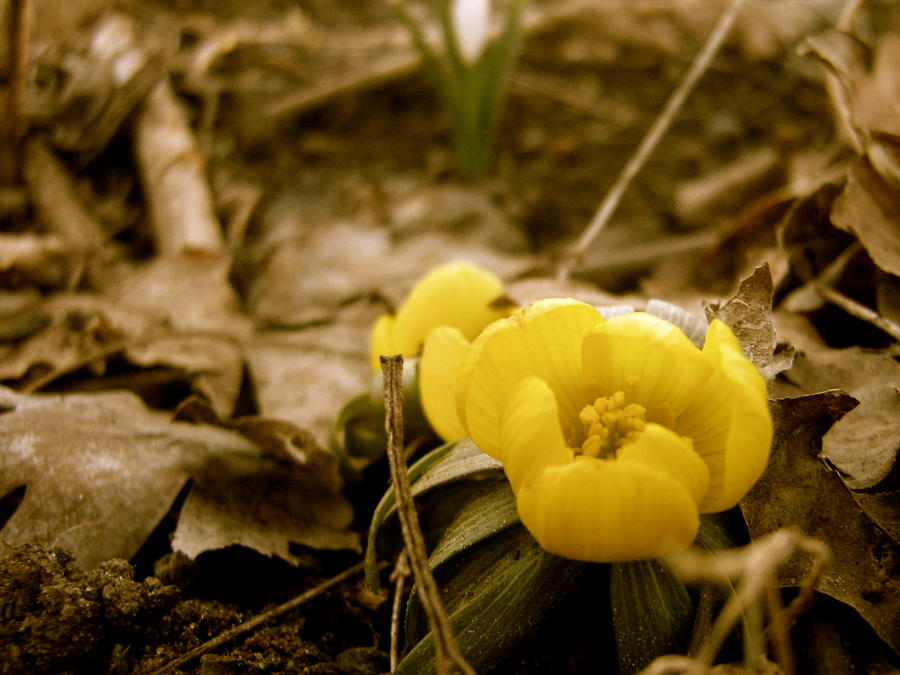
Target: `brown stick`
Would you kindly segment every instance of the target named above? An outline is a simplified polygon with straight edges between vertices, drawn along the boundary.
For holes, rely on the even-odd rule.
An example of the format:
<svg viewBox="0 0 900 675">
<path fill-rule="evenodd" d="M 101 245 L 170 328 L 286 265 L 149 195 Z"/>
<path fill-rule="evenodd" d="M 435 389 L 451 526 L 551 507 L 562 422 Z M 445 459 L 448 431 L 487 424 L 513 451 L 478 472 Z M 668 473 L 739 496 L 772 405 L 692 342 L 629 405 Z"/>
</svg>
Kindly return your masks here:
<svg viewBox="0 0 900 675">
<path fill-rule="evenodd" d="M 389 658 L 390 672 L 393 673 L 396 669 L 398 661 L 400 626 L 400 617 L 402 609 L 402 600 L 405 583 L 411 571 L 409 567 L 407 554 L 405 548 L 399 557 L 392 575 L 395 581 L 394 594 L 392 605 L 390 633 L 390 645 Z"/>
<path fill-rule="evenodd" d="M 653 152 L 698 81 L 708 68 L 726 37 L 745 0 L 731 0 L 731 4 L 724 12 L 698 55 L 665 104 L 662 110 L 621 172 L 604 198 L 588 226 L 579 238 L 559 268 L 558 277 L 562 279 L 568 278 L 573 264 L 580 263 L 594 239 L 607 224 L 617 208 L 626 190 Z"/>
<path fill-rule="evenodd" d="M 7 31 L 9 74 L 7 82 L 7 95 L 5 103 L 4 122 L 0 127 L 0 180 L 0 184 L 10 184 L 16 181 L 18 172 L 19 143 L 25 132 L 19 114 L 26 81 L 30 5 L 29 0 L 12 0 L 9 4 L 8 17 L 9 22 Z"/>
<path fill-rule="evenodd" d="M 360 562 L 315 587 L 288 601 L 235 627 L 224 632 L 154 671 L 149 675 L 163 675 L 176 672 L 188 663 L 201 656 L 212 651 L 220 646 L 254 630 L 266 622 L 279 617 L 295 609 L 363 571 L 364 563 Z"/>
<path fill-rule="evenodd" d="M 428 563 L 427 551 L 412 496 L 403 453 L 402 381 L 403 359 L 401 355 L 379 357 L 383 373 L 386 416 L 387 448 L 391 476 L 402 533 L 414 575 L 419 587 L 435 646 L 437 671 L 441 675 L 476 675 L 474 671 L 464 659 L 460 652 L 440 596 L 439 590 Z"/>
<path fill-rule="evenodd" d="M 884 317 L 861 303 L 830 287 L 823 285 L 817 285 L 816 290 L 824 300 L 835 305 L 852 316 L 872 324 L 895 339 L 900 341 L 900 324 Z"/>
</svg>

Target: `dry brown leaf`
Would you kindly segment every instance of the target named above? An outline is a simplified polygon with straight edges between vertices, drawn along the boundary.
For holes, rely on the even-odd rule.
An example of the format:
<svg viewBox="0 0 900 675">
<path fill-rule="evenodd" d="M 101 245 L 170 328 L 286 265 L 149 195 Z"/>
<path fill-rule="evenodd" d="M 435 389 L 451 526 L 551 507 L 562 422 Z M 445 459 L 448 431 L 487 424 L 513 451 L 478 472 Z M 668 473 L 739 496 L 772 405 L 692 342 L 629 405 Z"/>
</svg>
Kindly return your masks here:
<svg viewBox="0 0 900 675">
<path fill-rule="evenodd" d="M 185 253 L 180 255 L 159 258 L 139 269 L 128 279 L 115 279 L 115 286 L 103 290 L 121 307 L 130 308 L 166 321 L 178 330 L 216 332 L 235 337 L 245 336 L 249 332 L 250 322 L 241 311 L 239 300 L 228 279 L 231 262 L 226 257 Z"/>
<path fill-rule="evenodd" d="M 195 475 L 191 491 L 182 507 L 172 543 L 173 549 L 183 552 L 192 558 L 206 551 L 237 545 L 248 547 L 266 555 L 276 555 L 294 564 L 302 560 L 291 552 L 291 543 L 316 549 L 360 550 L 359 535 L 348 530 L 353 517 L 353 511 L 348 501 L 338 492 L 320 482 L 315 474 L 269 457 L 251 457 L 231 454 L 212 457 Z"/>
<path fill-rule="evenodd" d="M 883 270 L 900 277 L 900 190 L 880 177 L 870 164 L 859 159 L 850 169 L 844 191 L 835 199 L 831 212 L 831 219 L 834 225 L 855 235 L 866 249 L 873 261 Z"/>
<path fill-rule="evenodd" d="M 859 404 L 832 427 L 824 437 L 822 455 L 842 472 L 842 476 L 847 485 L 854 489 L 866 489 L 875 487 L 891 473 L 900 447 L 900 396 L 897 389 L 900 385 L 900 366 L 890 355 L 853 348 L 838 350 L 821 348 L 809 351 L 798 356 L 792 369 L 786 374 L 787 378 L 808 392 L 822 391 L 828 389 L 841 389 L 858 400 Z"/>
<path fill-rule="evenodd" d="M 406 294 L 413 283 L 435 265 L 449 260 L 462 259 L 481 265 L 504 278 L 509 278 L 529 266 L 531 260 L 505 252 L 521 240 L 521 233 L 503 219 L 489 201 L 472 194 L 472 189 L 450 189 L 445 187 L 424 189 L 416 196 L 397 195 L 389 206 L 398 229 L 373 224 L 373 214 L 357 214 L 354 218 L 321 225 L 298 222 L 296 214 L 306 208 L 289 195 L 272 205 L 266 214 L 266 235 L 252 253 L 260 268 L 250 281 L 247 297 L 251 314 L 264 325 L 294 327 L 331 320 L 343 305 L 360 297 L 376 294 L 397 302 Z"/>
<path fill-rule="evenodd" d="M 173 546 L 192 556 L 204 551 L 237 544 L 296 563 L 299 559 L 290 551 L 291 544 L 328 549 L 358 549 L 358 534 L 348 531 L 353 511 L 334 480 L 323 480 L 322 471 L 303 467 L 263 454 L 257 446 L 239 434 L 213 426 L 171 422 L 169 414 L 148 410 L 136 396 L 127 392 L 54 396 L 26 396 L 0 387 L 0 434 L 6 441 L 0 456 L 0 495 L 25 487 L 24 499 L 0 532 L 1 540 L 12 546 L 27 543 L 58 545 L 73 553 L 88 568 L 112 557 L 131 559 L 168 510 L 190 477 L 195 482 L 180 513 Z"/>
<path fill-rule="evenodd" d="M 772 316 L 773 282 L 768 263 L 756 268 L 751 276 L 741 281 L 736 295 L 722 305 L 715 303 L 708 303 L 705 308 L 708 321 L 718 319 L 730 326 L 741 345 L 744 355 L 754 363 L 767 379 L 772 379 L 780 372 L 790 368 L 793 358 L 793 350 L 789 348 L 776 353 L 777 344 L 775 327 Z"/>
<path fill-rule="evenodd" d="M 209 399 L 220 416 L 227 417 L 231 414 L 240 390 L 244 361 L 240 344 L 227 334 L 174 331 L 156 316 L 112 302 L 103 297 L 85 294 L 58 294 L 47 299 L 40 308 L 51 322 L 44 330 L 37 332 L 6 354 L 0 364 L 0 379 L 9 381 L 24 378 L 22 385 L 32 388 L 42 386 L 78 368 L 89 367 L 98 375 L 105 373 L 107 360 L 121 353 L 126 361 L 141 368 L 168 367 L 184 373 L 194 388 Z"/>
<path fill-rule="evenodd" d="M 868 68 L 869 48 L 847 34 L 831 30 L 808 39 L 804 47 L 825 65 L 837 80 L 832 92 L 837 111 L 861 156 L 850 168 L 846 185 L 841 195 L 835 200 L 831 215 L 832 223 L 857 237 L 880 268 L 895 275 L 900 275 L 900 155 L 900 118 L 897 114 L 900 97 L 900 35 L 889 33 L 881 36 L 876 46 L 872 67 Z"/>
<path fill-rule="evenodd" d="M 0 380 L 17 380 L 24 377 L 46 377 L 54 373 L 64 373 L 73 368 L 89 364 L 101 373 L 107 356 L 122 350 L 127 342 L 136 340 L 151 328 L 151 323 L 145 315 L 121 308 L 100 297 L 86 294 L 55 294 L 42 303 L 41 309 L 50 319 L 50 324 L 42 331 L 35 334 L 19 345 L 0 362 Z"/>
<path fill-rule="evenodd" d="M 191 396 L 180 404 L 176 413 L 176 419 L 196 423 L 210 424 L 238 432 L 276 460 L 289 462 L 301 468 L 321 486 L 337 493 L 343 488 L 343 481 L 340 475 L 337 457 L 317 444 L 311 433 L 288 422 L 254 415 L 230 419 L 222 418 L 207 401 L 197 396 Z"/>
<path fill-rule="evenodd" d="M 162 365 L 184 371 L 191 380 L 193 388 L 204 395 L 220 417 L 228 417 L 232 414 L 241 389 L 244 364 L 243 350 L 238 342 L 226 335 L 181 333 L 162 334 L 152 340 L 131 345 L 125 350 L 126 358 L 133 364 L 143 367 Z"/>
<path fill-rule="evenodd" d="M 369 388 L 371 375 L 368 359 L 368 339 L 371 326 L 380 310 L 365 302 L 357 302 L 341 310 L 334 322 L 297 331 L 260 331 L 244 343 L 248 366 L 253 379 L 260 414 L 266 418 L 283 420 L 301 428 L 309 430 L 319 447 L 327 447 L 328 435 L 340 410 L 346 402 Z"/>
<path fill-rule="evenodd" d="M 134 134 L 136 155 L 141 171 L 144 192 L 149 208 L 157 250 L 162 257 L 167 258 L 191 252 L 217 255 L 225 250 L 225 241 L 221 226 L 216 216 L 214 201 L 206 173 L 205 159 L 189 123 L 187 111 L 180 104 L 166 75 L 145 97 L 136 119 Z"/>
<path fill-rule="evenodd" d="M 808 535 L 823 540 L 832 549 L 832 561 L 818 586 L 819 590 L 854 608 L 895 652 L 900 653 L 900 586 L 894 570 L 900 551 L 896 543 L 874 524 L 854 501 L 839 477 L 818 459 L 822 435 L 855 404 L 854 399 L 843 392 L 831 391 L 798 398 L 778 400 L 773 405 L 775 433 L 772 455 L 765 473 L 740 504 L 751 535 L 755 539 L 786 526 L 798 526 Z M 788 563 L 782 574 L 782 585 L 798 586 L 807 572 L 800 565 Z"/>
<path fill-rule="evenodd" d="M 866 150 L 870 160 L 880 174 L 896 185 L 900 178 L 900 116 L 897 111 L 900 107 L 900 34 L 888 32 L 882 35 L 876 45 L 872 68 L 859 78 L 851 94 L 851 112 L 857 124 L 868 133 Z"/>
<path fill-rule="evenodd" d="M 136 395 L 126 392 L 87 394 L 26 396 L 0 387 L 0 435 L 4 440 L 0 455 L 0 495 L 25 485 L 24 499 L 0 532 L 0 539 L 12 546 L 28 543 L 62 547 L 72 552 L 81 564 L 90 567 L 113 557 L 130 559 L 165 515 L 192 472 L 208 457 L 215 454 L 242 453 L 252 457 L 260 451 L 241 436 L 220 429 L 171 422 L 168 414 L 147 409 Z"/>
</svg>

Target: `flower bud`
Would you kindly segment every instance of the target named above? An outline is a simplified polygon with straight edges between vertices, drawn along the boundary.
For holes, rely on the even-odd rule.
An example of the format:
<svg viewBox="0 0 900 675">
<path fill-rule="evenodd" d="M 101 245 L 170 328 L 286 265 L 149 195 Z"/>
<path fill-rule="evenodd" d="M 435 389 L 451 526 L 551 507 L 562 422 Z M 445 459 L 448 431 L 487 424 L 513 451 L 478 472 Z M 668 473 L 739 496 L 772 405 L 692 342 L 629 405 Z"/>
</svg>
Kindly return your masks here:
<svg viewBox="0 0 900 675">
<path fill-rule="evenodd" d="M 452 7 L 452 15 L 453 29 L 457 46 L 463 58 L 467 63 L 472 64 L 480 58 L 488 38 L 490 19 L 490 0 L 454 0 Z"/>
</svg>

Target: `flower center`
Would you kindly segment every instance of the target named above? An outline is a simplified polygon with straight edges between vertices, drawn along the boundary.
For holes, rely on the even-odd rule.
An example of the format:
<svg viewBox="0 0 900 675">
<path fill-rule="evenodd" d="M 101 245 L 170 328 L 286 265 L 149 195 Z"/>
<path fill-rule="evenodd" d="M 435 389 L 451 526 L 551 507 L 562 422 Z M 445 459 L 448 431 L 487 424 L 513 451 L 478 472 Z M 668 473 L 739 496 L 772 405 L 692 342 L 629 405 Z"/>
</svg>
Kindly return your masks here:
<svg viewBox="0 0 900 675">
<path fill-rule="evenodd" d="M 628 395 L 637 388 L 638 378 L 633 376 L 626 379 L 625 391 L 618 391 L 608 396 L 596 398 L 594 402 L 585 406 L 579 413 L 579 419 L 583 426 L 584 439 L 579 448 L 574 449 L 575 453 L 594 458 L 614 458 L 618 449 L 638 438 L 644 429 L 647 422 L 647 411 L 645 407 L 633 402 L 628 402 Z"/>
</svg>

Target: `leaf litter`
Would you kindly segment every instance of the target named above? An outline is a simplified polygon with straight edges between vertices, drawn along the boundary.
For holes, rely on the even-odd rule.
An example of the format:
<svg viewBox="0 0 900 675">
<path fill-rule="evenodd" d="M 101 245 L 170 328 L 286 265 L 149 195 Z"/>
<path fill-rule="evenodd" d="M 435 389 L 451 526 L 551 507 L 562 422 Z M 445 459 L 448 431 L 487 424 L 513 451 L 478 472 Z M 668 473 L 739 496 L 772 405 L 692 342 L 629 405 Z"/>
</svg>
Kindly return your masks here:
<svg viewBox="0 0 900 675">
<path fill-rule="evenodd" d="M 281 570 L 256 596 L 259 603 L 337 572 L 358 558 L 360 530 L 385 482 L 377 463 L 361 485 L 344 486 L 326 439 L 341 406 L 371 385 L 366 356 L 369 327 L 433 263 L 466 258 L 500 273 L 516 301 L 571 294 L 602 305 L 645 306 L 654 297 L 727 321 L 769 381 L 778 430 L 770 470 L 741 506 L 753 539 L 790 524 L 827 543 L 834 559 L 818 590 L 860 614 L 876 641 L 846 646 L 841 657 L 862 667 L 896 664 L 898 645 L 897 356 L 897 204 L 897 18 L 887 2 L 864 3 L 852 41 L 823 30 L 835 25 L 840 2 L 744 8 L 733 38 L 571 279 L 556 279 L 556 265 L 595 209 L 607 181 L 621 167 L 722 9 L 719 2 L 690 10 L 651 3 L 593 8 L 559 1 L 534 3 L 518 79 L 514 79 L 496 177 L 475 185 L 455 180 L 441 120 L 416 77 L 417 60 L 384 6 L 370 2 L 351 9 L 312 2 L 300 8 L 223 2 L 222 13 L 144 1 L 113 10 L 96 1 L 67 16 L 62 7 L 34 0 L 48 21 L 35 26 L 30 57 L 37 72 L 66 74 L 32 81 L 21 103 L 30 132 L 21 172 L 29 192 L 12 182 L 0 203 L 5 232 L 0 239 L 0 396 L 3 400 L 0 484 L 4 579 L 32 579 L 12 605 L 14 621 L 66 605 L 38 604 L 39 589 L 63 588 L 91 609 L 76 629 L 96 639 L 105 629 L 90 612 L 114 616 L 126 591 L 139 598 L 132 614 L 192 637 L 164 648 L 113 621 L 123 642 L 95 641 L 80 655 L 34 642 L 31 656 L 2 643 L 10 662 L 48 669 L 90 667 L 128 673 L 161 665 L 244 618 L 240 603 L 177 597 L 198 592 L 184 579 L 218 569 L 232 588 Z M 205 667 L 282 668 L 289 658 L 353 672 L 381 672 L 386 667 L 349 651 L 372 648 L 372 624 L 384 631 L 379 602 L 349 583 L 329 601 L 338 623 L 311 608 L 282 637 L 259 632 L 268 666 L 242 648 L 204 658 Z M 804 39 L 807 51 L 839 77 L 832 123 L 821 70 L 792 51 Z M 830 666 L 805 649 L 798 632 L 796 648 L 822 673 Z M 779 580 L 786 588 L 797 584 L 804 571 L 787 567 Z M 169 148 L 159 141 L 157 124 L 174 125 Z M 131 560 L 143 577 L 133 582 L 130 570 L 110 559 Z M 83 572 L 53 545 L 73 553 Z"/>
</svg>

